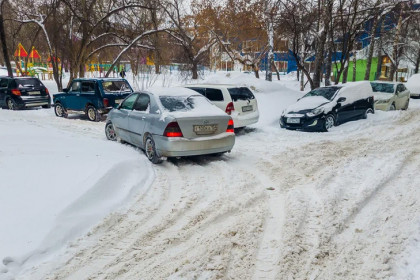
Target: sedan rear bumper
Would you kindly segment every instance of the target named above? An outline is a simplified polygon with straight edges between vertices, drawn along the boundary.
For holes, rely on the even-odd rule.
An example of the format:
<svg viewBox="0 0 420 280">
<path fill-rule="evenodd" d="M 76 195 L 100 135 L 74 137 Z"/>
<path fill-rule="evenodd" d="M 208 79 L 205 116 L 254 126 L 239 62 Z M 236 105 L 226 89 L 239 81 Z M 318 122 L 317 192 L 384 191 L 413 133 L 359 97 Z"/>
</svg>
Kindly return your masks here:
<svg viewBox="0 0 420 280">
<path fill-rule="evenodd" d="M 201 155 L 225 152 L 229 151 L 233 148 L 235 141 L 235 134 L 226 132 L 215 136 L 205 137 L 190 139 L 179 137 L 173 137 L 173 138 L 156 135 L 152 135 L 155 142 L 157 151 L 160 156 L 167 157 L 177 157 L 188 156 Z"/>
</svg>

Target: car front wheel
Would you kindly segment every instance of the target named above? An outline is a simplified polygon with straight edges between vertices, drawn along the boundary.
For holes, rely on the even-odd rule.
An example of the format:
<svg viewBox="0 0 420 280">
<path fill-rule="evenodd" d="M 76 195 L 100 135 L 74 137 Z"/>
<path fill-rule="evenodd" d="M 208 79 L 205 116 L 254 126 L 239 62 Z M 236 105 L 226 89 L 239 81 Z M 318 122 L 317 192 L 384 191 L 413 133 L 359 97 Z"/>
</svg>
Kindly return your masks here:
<svg viewBox="0 0 420 280">
<path fill-rule="evenodd" d="M 105 127 L 105 132 L 107 139 L 111 141 L 115 141 L 117 140 L 117 136 L 113 125 L 112 122 L 108 121 Z"/>
<path fill-rule="evenodd" d="M 57 117 L 62 117 L 67 118 L 68 115 L 66 111 L 62 105 L 60 104 L 62 103 L 56 103 L 55 106 L 54 110 Z"/>
<path fill-rule="evenodd" d="M 335 123 L 335 119 L 333 115 L 329 114 L 325 117 L 324 127 L 324 131 L 328 132 L 334 125 Z"/>
<path fill-rule="evenodd" d="M 89 105 L 86 110 L 86 114 L 88 118 L 90 121 L 94 121 L 96 122 L 100 121 L 100 115 L 96 108 L 94 106 L 90 105 Z"/>
<path fill-rule="evenodd" d="M 159 156 L 156 151 L 155 143 L 152 137 L 153 136 L 148 135 L 146 139 L 145 146 L 145 153 L 147 157 L 152 163 L 157 164 L 162 162 L 162 160 Z"/>
<path fill-rule="evenodd" d="M 369 109 L 366 109 L 365 113 L 363 115 L 363 119 L 367 119 L 368 114 L 373 114 L 374 112 L 371 108 L 367 108 Z"/>
</svg>

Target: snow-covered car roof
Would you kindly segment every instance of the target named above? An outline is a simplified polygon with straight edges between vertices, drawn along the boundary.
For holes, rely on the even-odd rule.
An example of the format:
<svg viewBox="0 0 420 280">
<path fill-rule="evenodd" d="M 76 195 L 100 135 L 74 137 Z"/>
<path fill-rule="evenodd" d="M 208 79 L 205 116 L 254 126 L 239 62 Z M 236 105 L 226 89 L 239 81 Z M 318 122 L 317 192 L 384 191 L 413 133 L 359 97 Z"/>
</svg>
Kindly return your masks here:
<svg viewBox="0 0 420 280">
<path fill-rule="evenodd" d="M 419 74 L 415 74 L 411 76 L 408 80 L 405 85 L 409 89 L 411 93 L 420 93 L 420 72 Z"/>
<path fill-rule="evenodd" d="M 179 87 L 172 87 L 167 88 L 161 87 L 156 87 L 154 88 L 148 89 L 148 93 L 149 92 L 157 96 L 201 96 L 200 94 L 193 90 L 187 88 Z"/>
<path fill-rule="evenodd" d="M 213 84 L 207 83 L 209 84 L 189 84 L 184 86 L 187 87 L 203 87 L 220 88 L 226 88 L 243 87 L 247 87 L 243 85 L 231 84 Z"/>
</svg>

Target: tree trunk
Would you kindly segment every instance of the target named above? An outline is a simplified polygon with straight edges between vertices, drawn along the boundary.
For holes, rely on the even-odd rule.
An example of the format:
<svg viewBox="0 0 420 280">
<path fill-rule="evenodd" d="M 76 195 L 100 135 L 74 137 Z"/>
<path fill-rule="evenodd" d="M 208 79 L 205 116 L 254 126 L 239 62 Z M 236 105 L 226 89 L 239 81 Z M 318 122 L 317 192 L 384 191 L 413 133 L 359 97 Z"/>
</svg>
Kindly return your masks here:
<svg viewBox="0 0 420 280">
<path fill-rule="evenodd" d="M 301 69 L 300 73 L 301 71 L 300 84 L 300 91 L 304 91 L 304 73 Z"/>
<path fill-rule="evenodd" d="M 198 64 L 197 62 L 193 62 L 192 65 L 192 79 L 196 80 L 197 78 L 198 80 Z"/>
<path fill-rule="evenodd" d="M 268 20 L 268 44 L 269 48 L 268 53 L 268 60 L 266 72 L 266 80 L 268 81 L 272 81 L 272 66 L 274 63 L 274 55 L 273 51 L 274 47 L 274 33 L 273 24 L 271 16 L 270 17 Z"/>
<path fill-rule="evenodd" d="M 416 61 L 415 66 L 414 72 L 417 74 L 419 72 L 420 60 L 420 48 L 419 48 Z"/>
<path fill-rule="evenodd" d="M 11 65 L 9 56 L 7 46 L 6 36 L 4 28 L 3 14 L 2 12 L 3 4 L 4 2 L 1 3 L 0 20 L 0 36 L 1 44 L 3 52 L 3 57 L 8 71 L 8 75 L 9 77 L 13 77 L 13 71 Z"/>
<path fill-rule="evenodd" d="M 328 50 L 327 59 L 325 67 L 325 86 L 330 86 L 331 84 L 331 80 L 330 82 L 331 77 L 332 61 L 332 51 L 331 42 L 332 44 L 331 38 L 330 41 L 328 43 Z"/>
<path fill-rule="evenodd" d="M 370 42 L 368 56 L 367 60 L 366 69 L 364 80 L 370 80 L 371 65 L 372 61 L 375 43 L 375 33 L 379 23 L 380 15 L 377 15 L 374 19 L 374 20 L 370 33 Z"/>
<path fill-rule="evenodd" d="M 345 62 L 345 66 L 343 71 L 343 75 L 342 73 L 343 76 L 342 81 L 343 85 L 345 83 L 347 83 L 348 75 L 349 59 L 348 57 L 347 60 Z"/>
<path fill-rule="evenodd" d="M 279 71 L 274 62 L 273 60 L 273 63 L 271 67 L 276 71 L 276 73 L 278 80 L 280 80 L 280 76 Z"/>
<path fill-rule="evenodd" d="M 357 64 L 356 66 L 357 60 L 357 53 L 355 50 L 353 53 L 353 75 L 352 79 L 353 77 L 352 81 L 355 82 L 356 80 L 356 72 L 357 68 L 356 70 Z"/>
<path fill-rule="evenodd" d="M 394 79 L 394 75 L 397 75 L 399 57 L 398 56 L 398 52 L 400 37 L 401 30 L 403 18 L 403 6 L 400 11 L 398 22 L 398 23 L 395 30 L 395 35 L 393 45 L 393 58 L 391 58 L 391 68 L 389 80 L 391 81 Z"/>
<path fill-rule="evenodd" d="M 313 83 L 315 88 L 319 88 L 321 83 L 322 69 L 324 58 L 324 54 L 326 38 L 327 32 L 324 25 L 324 30 L 322 31 L 317 43 L 317 46 L 315 55 L 314 70 Z"/>
</svg>

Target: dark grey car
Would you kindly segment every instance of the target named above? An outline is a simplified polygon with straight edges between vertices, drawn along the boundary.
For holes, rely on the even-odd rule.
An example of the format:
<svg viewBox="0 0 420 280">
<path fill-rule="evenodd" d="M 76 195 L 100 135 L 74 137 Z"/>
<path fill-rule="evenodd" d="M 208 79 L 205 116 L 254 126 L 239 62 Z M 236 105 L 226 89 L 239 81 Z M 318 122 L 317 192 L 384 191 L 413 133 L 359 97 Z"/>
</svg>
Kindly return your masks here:
<svg viewBox="0 0 420 280">
<path fill-rule="evenodd" d="M 235 142 L 234 126 L 231 117 L 210 102 L 203 96 L 189 89 L 181 88 L 154 89 L 147 92 L 136 92 L 127 97 L 117 108 L 112 110 L 108 115 L 105 131 L 108 140 L 121 140 L 132 144 L 144 150 L 149 160 L 155 163 L 161 162 L 161 157 L 177 157 L 208 154 L 219 154 L 231 151 Z"/>
</svg>

